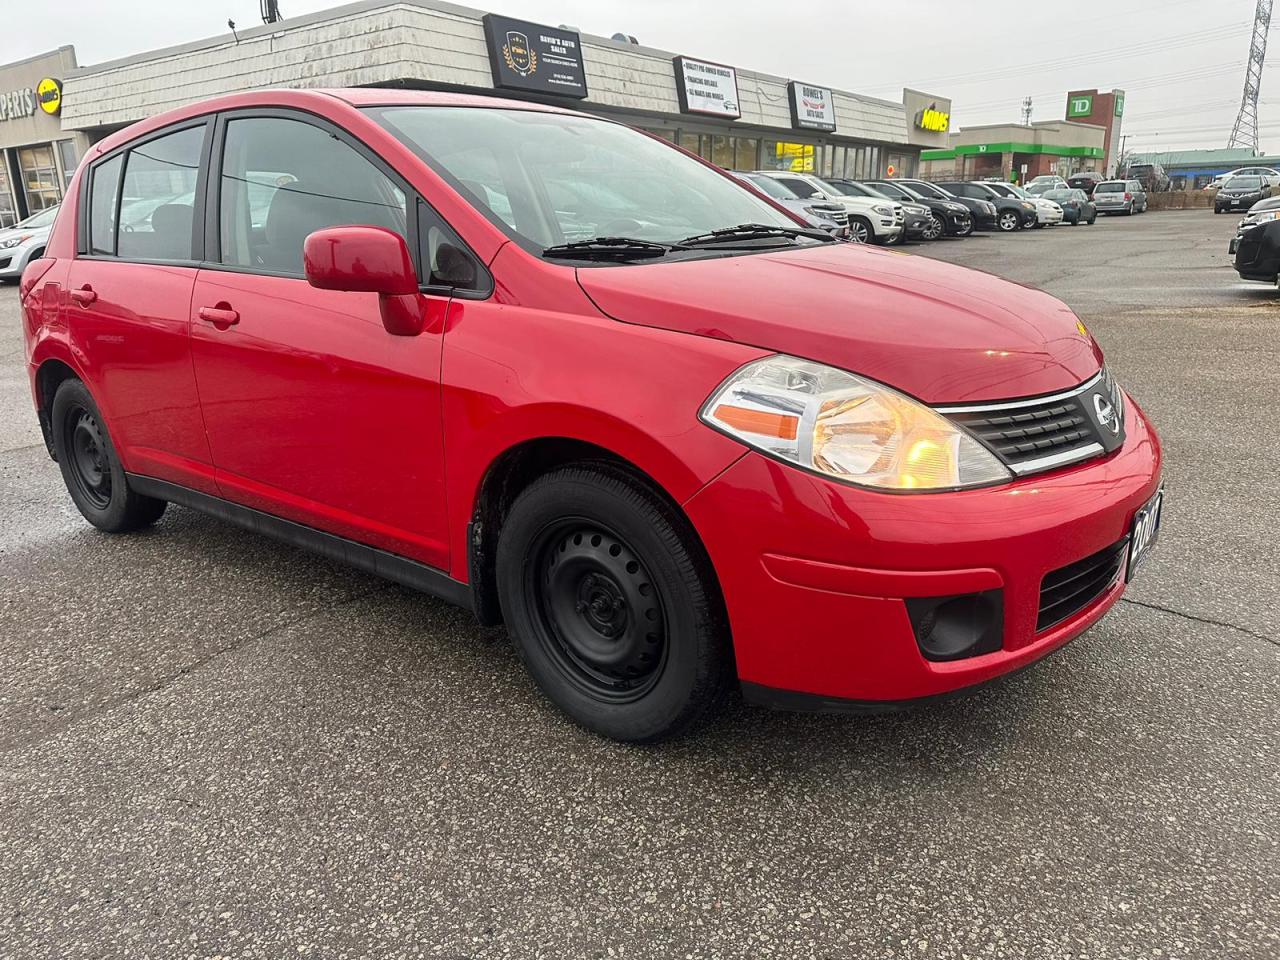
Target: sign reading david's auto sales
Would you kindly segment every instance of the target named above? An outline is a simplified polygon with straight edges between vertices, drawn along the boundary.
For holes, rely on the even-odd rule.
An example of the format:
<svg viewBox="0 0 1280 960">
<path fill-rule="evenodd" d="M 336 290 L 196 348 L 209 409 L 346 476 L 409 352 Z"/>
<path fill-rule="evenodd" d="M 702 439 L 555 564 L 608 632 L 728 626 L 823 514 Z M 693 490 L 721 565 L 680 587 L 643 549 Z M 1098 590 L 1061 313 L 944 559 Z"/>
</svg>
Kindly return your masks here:
<svg viewBox="0 0 1280 960">
<path fill-rule="evenodd" d="M 673 60 L 678 98 L 682 112 L 713 115 L 724 118 L 737 118 L 741 116 L 735 68 L 728 66 L 679 56 Z"/>
<path fill-rule="evenodd" d="M 482 18 L 495 86 L 584 99 L 588 94 L 579 33 L 573 31 L 495 15 L 489 14 Z"/>
<path fill-rule="evenodd" d="M 832 131 L 836 129 L 835 111 L 831 89 L 817 87 L 795 81 L 789 81 L 788 87 L 793 127 L 798 128 Z"/>
</svg>

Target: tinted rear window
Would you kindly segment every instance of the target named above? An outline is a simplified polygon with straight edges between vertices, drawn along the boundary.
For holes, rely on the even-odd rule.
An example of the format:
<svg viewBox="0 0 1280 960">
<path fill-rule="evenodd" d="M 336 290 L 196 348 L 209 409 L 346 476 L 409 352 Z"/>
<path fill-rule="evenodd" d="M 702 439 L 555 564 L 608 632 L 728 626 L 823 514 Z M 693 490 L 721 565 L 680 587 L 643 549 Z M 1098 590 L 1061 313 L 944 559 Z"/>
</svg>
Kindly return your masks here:
<svg viewBox="0 0 1280 960">
<path fill-rule="evenodd" d="M 1114 181 L 1101 183 L 1095 188 L 1095 193 L 1108 193 L 1125 192 L 1126 186 L 1125 182 Z"/>
</svg>

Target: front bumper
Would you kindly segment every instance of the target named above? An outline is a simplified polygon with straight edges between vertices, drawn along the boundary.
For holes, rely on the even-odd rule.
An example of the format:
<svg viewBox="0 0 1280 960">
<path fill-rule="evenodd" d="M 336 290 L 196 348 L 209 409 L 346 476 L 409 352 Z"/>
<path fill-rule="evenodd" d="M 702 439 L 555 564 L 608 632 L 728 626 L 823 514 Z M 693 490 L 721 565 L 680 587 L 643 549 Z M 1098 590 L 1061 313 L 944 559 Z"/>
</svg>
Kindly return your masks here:
<svg viewBox="0 0 1280 960">
<path fill-rule="evenodd" d="M 951 235 L 967 233 L 972 229 L 972 218 L 968 212 L 958 213 L 947 211 L 942 215 L 945 233 Z"/>
<path fill-rule="evenodd" d="M 0 250 L 0 280 L 19 280 L 29 260 L 32 250 L 30 246 L 25 245 L 6 250 Z"/>
<path fill-rule="evenodd" d="M 1247 210 L 1262 199 L 1261 194 L 1248 195 L 1243 197 L 1226 197 L 1219 194 L 1215 199 L 1215 209 L 1221 211 Z"/>
<path fill-rule="evenodd" d="M 932 218 L 930 214 L 906 214 L 904 224 L 904 233 L 907 238 L 913 239 L 923 237 L 927 230 Z"/>
<path fill-rule="evenodd" d="M 1055 225 L 1064 221 L 1064 213 L 1060 210 L 1055 210 L 1037 209 L 1037 222 L 1047 225 Z"/>
<path fill-rule="evenodd" d="M 1242 229 L 1233 242 L 1235 258 L 1234 267 L 1242 279 L 1269 282 L 1275 281 L 1280 273 L 1280 221 L 1271 221 Z"/>
<path fill-rule="evenodd" d="M 739 678 L 756 699 L 812 698 L 885 707 L 904 701 L 944 695 L 1024 667 L 1074 638 L 1100 618 L 1125 590 L 1123 576 L 1067 620 L 1038 632 L 1036 626 L 1043 577 L 1117 543 L 1127 535 L 1136 511 L 1151 498 L 1160 483 L 1160 443 L 1136 403 L 1126 403 L 1127 441 L 1109 457 L 991 488 L 929 495 L 899 495 L 862 490 L 801 471 L 752 452 L 743 457 L 685 504 L 719 575 L 731 626 Z M 906 598 L 950 595 L 999 589 L 1003 615 L 1001 648 L 963 659 L 940 662 L 923 657 L 907 609 Z"/>
</svg>

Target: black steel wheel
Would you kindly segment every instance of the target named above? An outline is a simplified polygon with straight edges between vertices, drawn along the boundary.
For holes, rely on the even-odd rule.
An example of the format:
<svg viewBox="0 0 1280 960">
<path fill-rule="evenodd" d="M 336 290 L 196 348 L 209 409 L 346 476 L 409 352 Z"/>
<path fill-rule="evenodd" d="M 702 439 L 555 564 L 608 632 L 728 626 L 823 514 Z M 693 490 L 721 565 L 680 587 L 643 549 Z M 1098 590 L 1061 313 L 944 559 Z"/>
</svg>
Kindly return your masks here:
<svg viewBox="0 0 1280 960">
<path fill-rule="evenodd" d="M 165 501 L 138 494 L 131 489 L 101 413 L 88 390 L 80 380 L 69 379 L 60 384 L 54 396 L 50 418 L 55 453 L 69 494 L 84 517 L 95 527 L 108 532 L 123 532 L 149 525 L 159 519 L 167 506 Z"/>
<path fill-rule="evenodd" d="M 519 494 L 501 526 L 496 555 L 497 588 L 504 620 L 526 667 L 546 696 L 576 722 L 602 735 L 625 742 L 651 742 L 671 737 L 714 712 L 734 676 L 726 620 L 711 564 L 683 515 L 622 469 L 609 464 L 592 463 L 561 468 L 544 475 Z"/>
<path fill-rule="evenodd" d="M 653 577 L 626 542 L 607 527 L 579 516 L 548 524 L 534 544 L 533 562 L 526 566 L 526 589 L 536 600 L 538 619 L 537 638 L 549 656 L 557 660 L 565 676 L 585 693 L 606 702 L 627 703 L 643 697 L 660 677 L 666 654 L 666 626 L 660 598 L 653 585 Z"/>
</svg>

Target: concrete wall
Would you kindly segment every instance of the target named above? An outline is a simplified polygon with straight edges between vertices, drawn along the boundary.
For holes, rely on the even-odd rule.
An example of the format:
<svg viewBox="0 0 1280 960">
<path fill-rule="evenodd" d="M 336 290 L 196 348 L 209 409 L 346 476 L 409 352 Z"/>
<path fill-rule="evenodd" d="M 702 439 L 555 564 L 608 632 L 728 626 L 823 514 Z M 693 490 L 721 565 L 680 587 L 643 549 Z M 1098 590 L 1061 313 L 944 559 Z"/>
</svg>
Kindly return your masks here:
<svg viewBox="0 0 1280 960">
<path fill-rule="evenodd" d="M 268 87 L 331 87 L 396 83 L 493 89 L 479 11 L 434 0 L 368 0 L 273 25 L 241 30 L 239 43 L 227 35 L 81 69 L 67 78 L 62 123 L 72 129 L 115 128 L 178 106 L 216 95 Z M 583 34 L 582 49 L 590 98 L 566 103 L 601 112 L 658 112 L 680 116 L 671 53 Z M 833 136 L 906 144 L 908 127 L 903 105 L 842 91 L 833 91 L 838 129 Z M 786 79 L 738 68 L 741 117 L 735 124 L 790 129 Z"/>
</svg>

